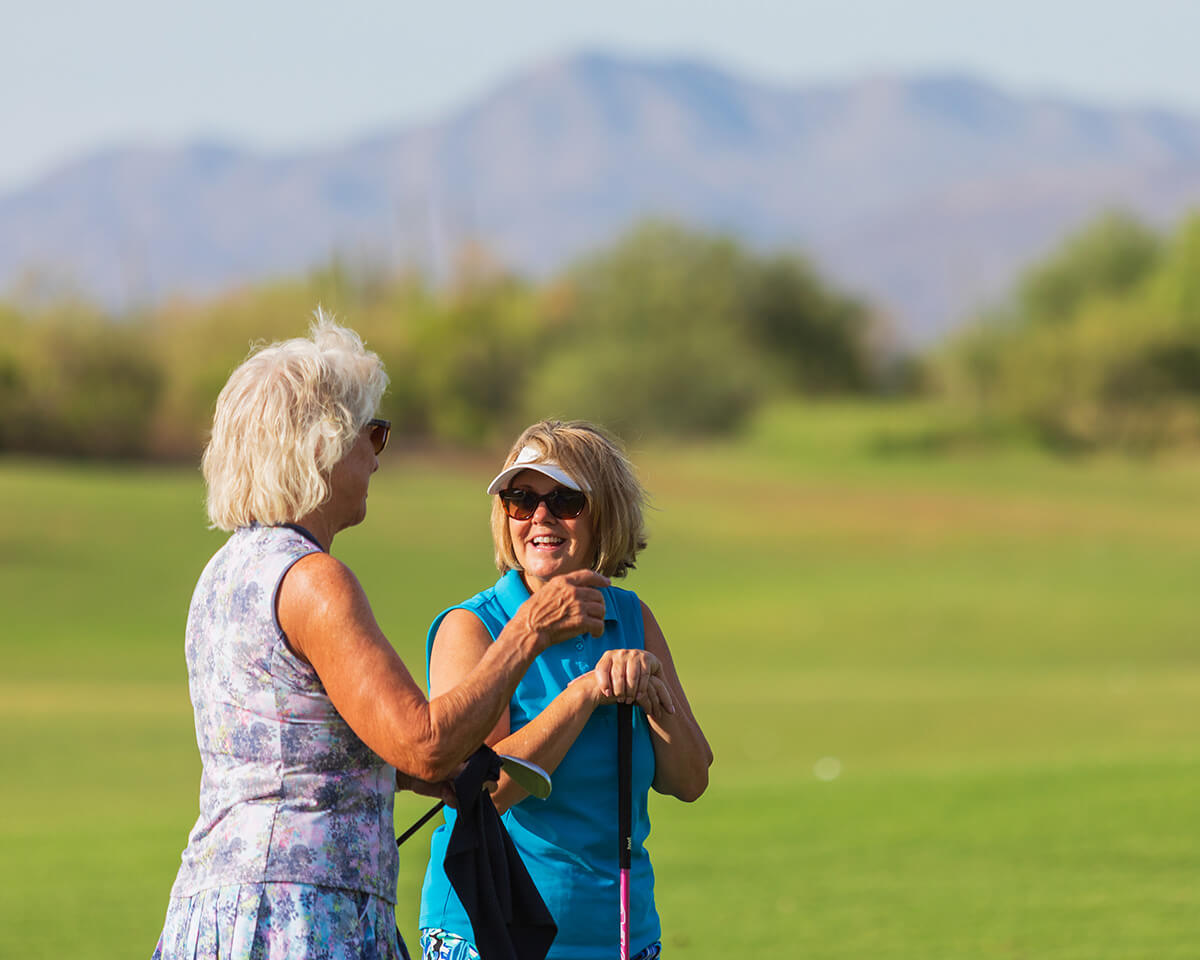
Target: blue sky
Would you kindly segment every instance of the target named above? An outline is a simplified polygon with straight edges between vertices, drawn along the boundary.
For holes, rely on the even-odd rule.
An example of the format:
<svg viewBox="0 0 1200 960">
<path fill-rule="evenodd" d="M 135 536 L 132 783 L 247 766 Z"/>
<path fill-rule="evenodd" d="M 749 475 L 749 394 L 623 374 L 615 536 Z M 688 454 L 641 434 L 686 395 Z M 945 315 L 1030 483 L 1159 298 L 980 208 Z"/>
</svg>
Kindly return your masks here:
<svg viewBox="0 0 1200 960">
<path fill-rule="evenodd" d="M 107 0 L 1 0 L 5 40 L 0 61 L 0 110 L 6 137 L 0 156 L 0 191 L 17 188 L 78 155 L 118 143 L 166 144 L 211 137 L 258 149 L 284 150 L 331 143 L 437 116 L 470 100 L 507 75 L 539 61 L 589 47 L 639 56 L 692 56 L 759 79 L 788 84 L 835 81 L 881 72 L 967 71 L 1019 93 L 1051 93 L 1109 105 L 1155 104 L 1200 114 L 1200 0 L 719 0 L 604 0 L 513 0 L 414 2 L 373 0 L 313 3 L 304 0 Z"/>
</svg>

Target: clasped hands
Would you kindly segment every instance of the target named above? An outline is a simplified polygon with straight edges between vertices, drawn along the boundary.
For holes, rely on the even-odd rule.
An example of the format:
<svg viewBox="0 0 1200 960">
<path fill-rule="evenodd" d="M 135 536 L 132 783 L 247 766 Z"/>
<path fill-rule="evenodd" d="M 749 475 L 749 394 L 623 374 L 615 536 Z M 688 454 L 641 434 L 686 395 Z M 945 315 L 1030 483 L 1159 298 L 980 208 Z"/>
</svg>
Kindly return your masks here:
<svg viewBox="0 0 1200 960">
<path fill-rule="evenodd" d="M 675 711 L 670 691 L 663 677 L 661 661 L 653 654 L 640 649 L 614 649 L 604 653 L 593 670 L 573 680 L 572 684 L 592 685 L 589 691 L 597 705 L 618 703 L 637 704 L 649 717 L 660 720 Z"/>
<path fill-rule="evenodd" d="M 603 635 L 605 607 L 601 588 L 610 584 L 608 579 L 592 571 L 579 570 L 554 578 L 524 604 L 521 612 L 530 628 L 543 634 L 551 644 L 585 632 L 597 637 Z M 574 680 L 571 684 L 587 683 L 589 676 L 594 687 L 587 691 L 594 699 L 594 705 L 618 703 L 636 704 L 657 721 L 674 712 L 674 705 L 663 675 L 662 664 L 654 654 L 638 649 L 606 650 L 592 671 Z"/>
</svg>

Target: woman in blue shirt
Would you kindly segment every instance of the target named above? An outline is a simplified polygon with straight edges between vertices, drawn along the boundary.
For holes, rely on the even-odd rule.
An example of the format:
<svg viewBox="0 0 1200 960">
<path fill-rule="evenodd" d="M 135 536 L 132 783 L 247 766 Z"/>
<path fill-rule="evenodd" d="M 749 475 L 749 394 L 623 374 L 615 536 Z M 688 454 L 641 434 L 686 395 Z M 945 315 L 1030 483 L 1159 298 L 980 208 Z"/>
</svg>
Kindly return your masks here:
<svg viewBox="0 0 1200 960">
<path fill-rule="evenodd" d="M 630 882 L 630 954 L 637 960 L 659 957 L 661 933 L 653 896 L 653 872 L 644 844 L 649 828 L 646 804 L 649 788 L 691 802 L 706 790 L 712 753 L 686 699 L 664 636 L 648 607 L 633 592 L 606 586 L 604 632 L 598 637 L 584 633 L 540 655 L 529 669 L 487 740 L 497 751 L 530 760 L 553 774 L 554 790 L 545 801 L 529 796 L 503 774 L 493 799 L 559 930 L 548 956 L 557 960 L 608 960 L 616 954 L 619 932 L 617 831 L 616 703 L 636 703 L 633 757 L 633 825 Z M 493 495 L 492 528 L 500 579 L 494 586 L 440 614 L 426 639 L 431 697 L 451 688 L 474 668 L 521 606 L 556 578 L 579 570 L 594 570 L 608 577 L 623 577 L 646 544 L 642 515 L 645 495 L 626 456 L 609 436 L 588 423 L 543 421 L 524 430 L 486 492 Z M 419 917 L 426 960 L 476 958 L 470 922 L 441 868 L 454 814 L 434 833 Z"/>
</svg>

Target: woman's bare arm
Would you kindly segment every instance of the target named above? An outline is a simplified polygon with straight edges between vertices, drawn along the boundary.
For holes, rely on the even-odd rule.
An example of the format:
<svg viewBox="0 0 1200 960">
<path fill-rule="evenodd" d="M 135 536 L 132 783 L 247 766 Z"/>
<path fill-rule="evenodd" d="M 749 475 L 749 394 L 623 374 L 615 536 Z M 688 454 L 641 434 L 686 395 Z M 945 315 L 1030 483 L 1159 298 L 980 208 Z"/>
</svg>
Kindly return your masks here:
<svg viewBox="0 0 1200 960">
<path fill-rule="evenodd" d="M 379 627 L 359 582 L 344 564 L 325 553 L 313 553 L 294 564 L 282 580 L 278 600 L 278 619 L 294 652 L 314 667 L 336 709 L 360 738 L 384 760 L 408 774 L 433 782 L 446 779 L 484 740 L 502 716 L 521 676 L 535 657 L 548 646 L 584 631 L 599 635 L 603 630 L 604 600 L 598 589 L 609 581 L 587 570 L 567 575 L 527 603 L 461 681 L 428 700 Z"/>
<path fill-rule="evenodd" d="M 649 608 L 643 602 L 642 607 L 645 632 L 645 648 L 662 662 L 662 674 L 674 706 L 674 712 L 648 716 L 656 764 L 653 786 L 656 791 L 690 802 L 702 795 L 708 784 L 708 770 L 713 760 L 712 751 L 692 711 L 679 679 L 666 639 Z"/>
<path fill-rule="evenodd" d="M 499 720 L 487 736 L 486 742 L 500 753 L 514 755 L 533 762 L 552 774 L 584 727 L 595 705 L 590 686 L 574 682 L 549 704 L 545 710 L 514 734 L 510 730 L 507 703 Z M 449 612 L 439 626 L 430 658 L 430 692 L 436 696 L 439 691 L 451 689 L 478 668 L 493 642 L 487 629 L 479 618 L 467 610 L 460 609 Z M 501 813 L 528 795 L 502 772 L 493 800 Z"/>
<path fill-rule="evenodd" d="M 605 653 L 595 669 L 576 678 L 538 714 L 514 733 L 506 709 L 486 740 L 496 751 L 532 761 L 552 775 L 581 732 L 598 705 L 622 702 L 638 703 L 650 717 L 666 721 L 674 706 L 657 657 L 643 650 L 610 650 Z M 452 610 L 439 625 L 430 657 L 430 693 L 452 688 L 476 669 L 493 642 L 483 622 L 469 610 Z M 528 796 L 523 789 L 502 773 L 493 801 L 501 812 Z"/>
</svg>

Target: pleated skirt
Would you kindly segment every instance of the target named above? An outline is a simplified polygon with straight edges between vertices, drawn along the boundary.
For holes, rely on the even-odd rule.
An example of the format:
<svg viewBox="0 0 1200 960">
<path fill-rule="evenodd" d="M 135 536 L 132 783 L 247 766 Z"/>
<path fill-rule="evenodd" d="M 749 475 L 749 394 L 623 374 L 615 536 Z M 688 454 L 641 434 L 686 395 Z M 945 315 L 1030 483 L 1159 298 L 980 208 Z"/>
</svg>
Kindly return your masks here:
<svg viewBox="0 0 1200 960">
<path fill-rule="evenodd" d="M 363 892 L 295 883 L 246 883 L 207 889 L 189 897 L 171 897 L 164 926 L 152 960 L 408 960 L 408 954 L 396 931 L 394 906 L 376 896 Z"/>
</svg>

